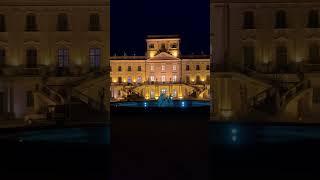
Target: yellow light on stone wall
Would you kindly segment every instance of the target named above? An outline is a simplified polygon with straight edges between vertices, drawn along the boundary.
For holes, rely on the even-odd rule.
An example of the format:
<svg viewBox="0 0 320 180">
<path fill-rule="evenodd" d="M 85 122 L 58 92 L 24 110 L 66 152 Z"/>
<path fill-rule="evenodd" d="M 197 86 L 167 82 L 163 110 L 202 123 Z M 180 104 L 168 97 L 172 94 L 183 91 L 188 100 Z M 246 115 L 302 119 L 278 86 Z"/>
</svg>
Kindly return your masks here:
<svg viewBox="0 0 320 180">
<path fill-rule="evenodd" d="M 116 83 L 117 81 L 118 80 L 114 79 L 113 82 Z"/>
<path fill-rule="evenodd" d="M 193 79 L 190 81 L 195 82 L 195 80 Z"/>
<path fill-rule="evenodd" d="M 133 82 L 136 83 L 136 80 L 134 78 Z"/>
<path fill-rule="evenodd" d="M 221 113 L 224 118 L 231 118 L 233 113 L 231 110 L 223 110 Z"/>
<path fill-rule="evenodd" d="M 172 53 L 174 57 L 178 57 L 178 52 L 177 51 L 173 51 L 173 53 Z"/>
<path fill-rule="evenodd" d="M 202 79 L 201 81 L 204 82 L 206 80 Z"/>
<path fill-rule="evenodd" d="M 183 97 L 181 96 L 179 96 L 179 99 L 183 99 Z"/>
<path fill-rule="evenodd" d="M 150 53 L 150 57 L 153 58 L 155 56 L 156 52 L 152 51 Z"/>
<path fill-rule="evenodd" d="M 156 96 L 155 99 L 158 100 L 159 98 L 160 97 Z"/>
</svg>

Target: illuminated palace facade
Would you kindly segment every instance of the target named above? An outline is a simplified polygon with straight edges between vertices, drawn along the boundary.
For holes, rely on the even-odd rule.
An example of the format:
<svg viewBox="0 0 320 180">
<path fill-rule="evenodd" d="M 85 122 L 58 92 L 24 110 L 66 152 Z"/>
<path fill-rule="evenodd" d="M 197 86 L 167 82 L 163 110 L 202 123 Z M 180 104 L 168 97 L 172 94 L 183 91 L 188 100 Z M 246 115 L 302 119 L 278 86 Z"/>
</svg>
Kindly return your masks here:
<svg viewBox="0 0 320 180">
<path fill-rule="evenodd" d="M 180 48 L 180 40 L 179 36 L 152 35 L 154 36 L 148 36 L 146 40 L 147 48 L 145 56 L 114 56 L 110 58 L 111 70 L 111 93 L 112 101 L 126 100 L 130 100 L 130 97 L 141 98 L 139 99 L 157 100 L 162 93 L 175 99 L 198 99 L 209 100 L 210 96 L 210 58 L 206 55 L 195 55 L 187 56 L 181 55 Z"/>
<path fill-rule="evenodd" d="M 279 0 L 249 0 L 245 1 L 239 0 L 211 0 L 211 28 L 212 60 L 214 68 L 213 78 L 214 88 L 213 93 L 214 109 L 212 115 L 212 120 L 235 119 L 256 114 L 256 119 L 271 116 L 271 120 L 307 120 L 316 110 L 320 102 L 320 16 L 320 2 L 316 0 L 301 1 Z"/>
<path fill-rule="evenodd" d="M 109 56 L 109 8 L 109 0 L 2 0 L 0 2 L 0 119 L 21 119 L 38 115 L 40 117 L 48 112 L 49 106 L 53 112 L 55 106 L 62 106 L 70 102 L 71 97 L 76 98 L 84 104 L 88 104 L 89 100 L 97 102 L 103 93 L 106 99 L 110 99 L 108 91 L 98 93 L 98 92 L 109 88 L 107 82 L 109 78 L 108 62 Z M 106 110 L 109 106 L 106 100 L 105 101 Z"/>
</svg>

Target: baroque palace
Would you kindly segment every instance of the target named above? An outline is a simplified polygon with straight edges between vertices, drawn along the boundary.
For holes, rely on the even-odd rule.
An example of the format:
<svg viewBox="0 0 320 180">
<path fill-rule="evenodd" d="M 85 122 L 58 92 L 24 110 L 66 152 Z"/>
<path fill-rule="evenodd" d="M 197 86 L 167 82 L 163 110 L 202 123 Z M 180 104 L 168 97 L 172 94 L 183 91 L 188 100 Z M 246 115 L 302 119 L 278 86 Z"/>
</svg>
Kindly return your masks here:
<svg viewBox="0 0 320 180">
<path fill-rule="evenodd" d="M 71 118 L 71 114 L 76 114 L 72 118 L 79 120 L 89 113 L 98 114 L 103 111 L 104 118 L 108 116 L 109 106 L 108 102 L 102 99 L 110 99 L 107 82 L 109 78 L 108 62 L 109 56 L 109 35 L 110 27 L 109 13 L 110 9 L 108 0 L 0 0 L 0 119 L 45 119 L 49 111 L 52 118 L 62 116 L 67 119 Z M 84 109 L 74 113 L 74 109 Z"/>
<path fill-rule="evenodd" d="M 198 99 L 209 100 L 210 96 L 210 58 L 206 55 L 190 55 L 186 56 L 181 54 L 180 49 L 180 40 L 179 36 L 173 35 L 151 35 L 147 37 L 146 42 L 147 48 L 145 56 L 114 56 L 110 58 L 111 70 L 111 100 L 115 101 L 135 99 L 140 99 L 153 100 L 158 99 L 161 94 L 163 94 L 174 99 Z"/>
<path fill-rule="evenodd" d="M 212 91 L 214 104 L 211 119 L 215 121 L 241 119 L 245 120 L 254 119 L 260 121 L 297 121 L 308 122 L 317 119 L 317 112 L 320 102 L 320 24 L 320 2 L 316 0 L 305 1 L 301 0 L 263 0 L 259 1 L 253 0 L 211 0 L 211 29 L 212 59 L 214 72 L 213 76 L 214 90 Z"/>
</svg>

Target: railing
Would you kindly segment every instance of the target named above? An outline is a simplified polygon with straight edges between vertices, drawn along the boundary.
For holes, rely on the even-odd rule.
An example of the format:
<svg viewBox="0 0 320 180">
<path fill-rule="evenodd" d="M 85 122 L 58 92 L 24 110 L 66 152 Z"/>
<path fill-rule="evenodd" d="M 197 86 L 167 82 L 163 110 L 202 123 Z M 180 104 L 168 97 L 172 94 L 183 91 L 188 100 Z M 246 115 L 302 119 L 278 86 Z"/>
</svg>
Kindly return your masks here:
<svg viewBox="0 0 320 180">
<path fill-rule="evenodd" d="M 297 95 L 301 92 L 312 87 L 311 86 L 310 80 L 305 80 L 301 82 L 296 85 L 281 96 L 280 104 L 281 106 L 282 107 L 288 103 L 289 103 L 289 102 L 293 97 Z"/>
<path fill-rule="evenodd" d="M 105 107 L 104 102 L 99 102 L 88 96 L 77 90 L 73 89 L 72 91 L 72 95 L 75 97 L 76 97 L 81 101 L 88 105 L 92 108 L 99 111 L 105 111 Z"/>
<path fill-rule="evenodd" d="M 320 72 L 320 64 L 304 64 L 303 67 L 303 71 L 306 72 Z"/>
<path fill-rule="evenodd" d="M 58 93 L 47 86 L 42 86 L 40 89 L 40 91 L 50 99 L 57 103 L 58 104 L 63 105 L 61 104 L 65 104 L 64 98 Z"/>
<path fill-rule="evenodd" d="M 248 99 L 248 110 L 251 111 L 260 105 L 264 104 L 269 98 L 274 96 L 275 95 L 275 91 L 274 88 L 269 88 L 265 90 L 252 97 Z"/>
</svg>

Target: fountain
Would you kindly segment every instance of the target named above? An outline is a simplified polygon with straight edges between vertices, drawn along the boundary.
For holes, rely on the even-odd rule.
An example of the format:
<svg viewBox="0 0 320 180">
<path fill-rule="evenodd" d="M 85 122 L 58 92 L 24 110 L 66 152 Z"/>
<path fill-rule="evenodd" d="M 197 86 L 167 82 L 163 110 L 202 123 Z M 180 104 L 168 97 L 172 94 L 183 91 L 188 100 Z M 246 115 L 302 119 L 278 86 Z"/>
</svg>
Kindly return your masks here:
<svg viewBox="0 0 320 180">
<path fill-rule="evenodd" d="M 173 99 L 171 96 L 167 96 L 167 95 L 163 93 L 164 94 L 161 94 L 157 102 L 158 107 L 172 107 L 174 106 Z"/>
</svg>

